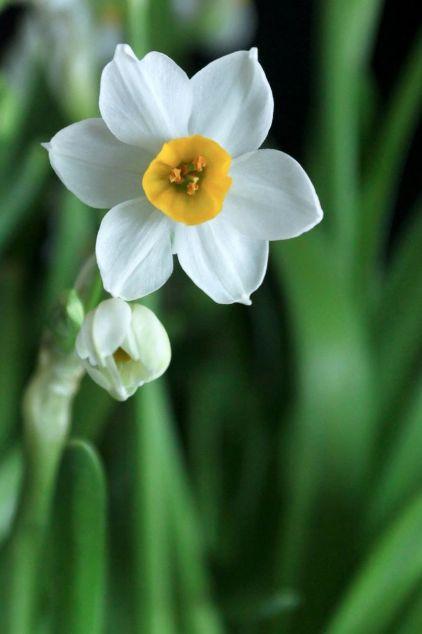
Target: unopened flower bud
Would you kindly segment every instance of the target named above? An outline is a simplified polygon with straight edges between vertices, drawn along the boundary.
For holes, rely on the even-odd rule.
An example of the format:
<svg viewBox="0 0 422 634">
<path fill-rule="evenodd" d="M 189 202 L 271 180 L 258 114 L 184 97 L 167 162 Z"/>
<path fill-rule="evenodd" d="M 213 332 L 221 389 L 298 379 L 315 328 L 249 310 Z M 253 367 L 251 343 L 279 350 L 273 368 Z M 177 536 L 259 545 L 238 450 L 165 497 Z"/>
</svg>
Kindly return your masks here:
<svg viewBox="0 0 422 634">
<path fill-rule="evenodd" d="M 140 386 L 157 378 L 163 374 L 169 365 L 171 354 L 170 342 L 166 330 L 153 312 L 144 306 L 138 304 L 130 305 L 118 297 L 102 301 L 97 308 L 86 315 L 76 341 L 76 351 L 89 375 L 96 382 L 118 400 L 123 401 L 130 397 Z"/>
</svg>

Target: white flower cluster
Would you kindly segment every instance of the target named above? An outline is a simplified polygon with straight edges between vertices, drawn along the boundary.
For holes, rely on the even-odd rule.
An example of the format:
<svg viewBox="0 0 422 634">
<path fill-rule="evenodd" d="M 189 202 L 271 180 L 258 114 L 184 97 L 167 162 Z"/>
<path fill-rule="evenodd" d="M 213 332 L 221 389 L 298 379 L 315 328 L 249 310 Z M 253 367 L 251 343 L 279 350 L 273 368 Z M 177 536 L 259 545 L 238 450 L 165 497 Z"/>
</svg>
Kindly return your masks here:
<svg viewBox="0 0 422 634">
<path fill-rule="evenodd" d="M 118 45 L 113 59 L 102 73 L 99 103 L 101 118 L 84 120 L 59 131 L 47 145 L 52 167 L 68 189 L 90 206 L 109 209 L 103 220 L 97 237 L 96 256 L 104 287 L 116 299 L 106 301 L 87 317 L 78 340 L 77 350 L 92 377 L 117 398 L 126 398 L 142 383 L 159 375 L 167 366 L 170 356 L 168 340 L 162 327 L 149 329 L 150 314 L 137 304 L 134 309 L 123 302 L 139 299 L 160 288 L 172 274 L 174 254 L 187 275 L 216 302 L 251 304 L 250 295 L 261 285 L 267 268 L 269 241 L 296 237 L 318 224 L 323 214 L 313 186 L 305 172 L 295 160 L 283 152 L 259 148 L 267 136 L 273 118 L 273 99 L 271 89 L 254 49 L 232 53 L 214 61 L 191 78 L 167 56 L 153 51 L 139 61 L 128 45 Z M 156 347 L 157 365 L 151 362 Z M 148 364 L 143 360 L 148 348 Z"/>
</svg>

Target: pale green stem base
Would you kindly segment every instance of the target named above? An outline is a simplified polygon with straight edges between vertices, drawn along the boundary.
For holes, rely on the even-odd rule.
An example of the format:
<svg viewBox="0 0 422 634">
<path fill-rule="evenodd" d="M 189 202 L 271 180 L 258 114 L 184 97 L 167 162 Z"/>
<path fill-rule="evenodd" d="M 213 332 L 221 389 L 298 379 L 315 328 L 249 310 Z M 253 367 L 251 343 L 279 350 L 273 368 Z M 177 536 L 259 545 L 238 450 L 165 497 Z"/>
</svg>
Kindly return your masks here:
<svg viewBox="0 0 422 634">
<path fill-rule="evenodd" d="M 35 630 L 35 620 L 37 599 L 40 583 L 43 577 L 41 558 L 58 465 L 66 440 L 69 426 L 71 405 L 78 388 L 83 372 L 79 362 L 73 353 L 67 354 L 42 350 L 37 370 L 27 390 L 24 402 L 26 469 L 22 495 L 7 555 L 7 579 L 6 598 L 2 618 L 6 634 L 32 634 Z"/>
</svg>

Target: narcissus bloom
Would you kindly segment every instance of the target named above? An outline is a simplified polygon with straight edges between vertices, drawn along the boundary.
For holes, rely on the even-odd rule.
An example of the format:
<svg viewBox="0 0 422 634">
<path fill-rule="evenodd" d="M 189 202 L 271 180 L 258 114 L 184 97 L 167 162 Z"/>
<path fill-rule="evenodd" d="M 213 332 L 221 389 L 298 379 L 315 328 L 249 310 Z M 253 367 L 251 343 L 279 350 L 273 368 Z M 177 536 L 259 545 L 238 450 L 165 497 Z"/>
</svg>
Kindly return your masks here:
<svg viewBox="0 0 422 634">
<path fill-rule="evenodd" d="M 94 310 L 86 315 L 76 341 L 76 351 L 89 375 L 96 382 L 118 400 L 123 401 L 132 395 L 140 386 L 157 378 L 163 374 L 170 363 L 171 353 L 170 343 L 166 330 L 153 312 L 146 307 L 138 304 L 130 305 L 118 298 L 112 298 L 104 301 Z"/>
<path fill-rule="evenodd" d="M 322 219 L 322 212 L 314 188 L 304 171 L 296 161 L 282 152 L 268 149 L 258 150 L 268 133 L 273 117 L 273 96 L 255 49 L 236 52 L 216 60 L 190 78 L 166 55 L 153 52 L 138 60 L 128 45 L 118 45 L 113 60 L 103 70 L 99 102 L 102 119 L 89 119 L 62 129 L 47 146 L 52 166 L 67 187 L 86 203 L 94 207 L 111 208 L 102 221 L 96 245 L 96 254 L 105 289 L 115 296 L 130 300 L 142 297 L 162 286 L 172 273 L 174 253 L 190 278 L 217 303 L 250 303 L 250 294 L 260 286 L 266 271 L 268 256 L 268 241 L 295 237 L 310 229 Z"/>
</svg>

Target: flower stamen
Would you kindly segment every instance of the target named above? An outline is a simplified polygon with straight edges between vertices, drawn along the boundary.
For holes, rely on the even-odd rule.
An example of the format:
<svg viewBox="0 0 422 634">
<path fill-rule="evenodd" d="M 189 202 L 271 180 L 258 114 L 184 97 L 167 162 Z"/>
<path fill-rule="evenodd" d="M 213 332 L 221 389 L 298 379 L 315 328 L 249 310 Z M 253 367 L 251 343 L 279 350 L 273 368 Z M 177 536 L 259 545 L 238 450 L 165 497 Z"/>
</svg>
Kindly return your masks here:
<svg viewBox="0 0 422 634">
<path fill-rule="evenodd" d="M 182 169 L 175 167 L 177 168 L 173 168 L 170 172 L 169 179 L 171 183 L 181 184 L 183 181 L 182 173 Z"/>
<path fill-rule="evenodd" d="M 200 135 L 191 136 L 173 139 L 163 144 L 161 150 L 149 165 L 142 178 L 142 186 L 146 196 L 153 206 L 175 221 L 190 225 L 197 225 L 216 217 L 222 209 L 224 199 L 233 181 L 228 174 L 232 157 L 216 142 Z"/>
<path fill-rule="evenodd" d="M 131 357 L 130 356 L 125 350 L 120 347 L 114 352 L 113 356 L 116 362 L 119 363 L 131 361 Z"/>
<path fill-rule="evenodd" d="M 195 176 L 197 177 L 191 177 L 190 181 L 187 186 L 187 194 L 191 196 L 195 194 L 198 191 L 199 187 L 198 180 L 199 182 L 199 177 Z"/>
<path fill-rule="evenodd" d="M 199 189 L 200 176 L 206 166 L 206 159 L 201 155 L 199 155 L 189 163 L 182 163 L 177 167 L 170 169 L 169 178 L 170 183 L 177 185 L 184 185 L 186 188 L 186 192 L 189 196 L 193 196 Z"/>
<path fill-rule="evenodd" d="M 203 170 L 206 166 L 206 162 L 205 158 L 201 155 L 200 156 L 199 154 L 194 163 L 195 169 L 198 172 L 202 172 Z"/>
</svg>

